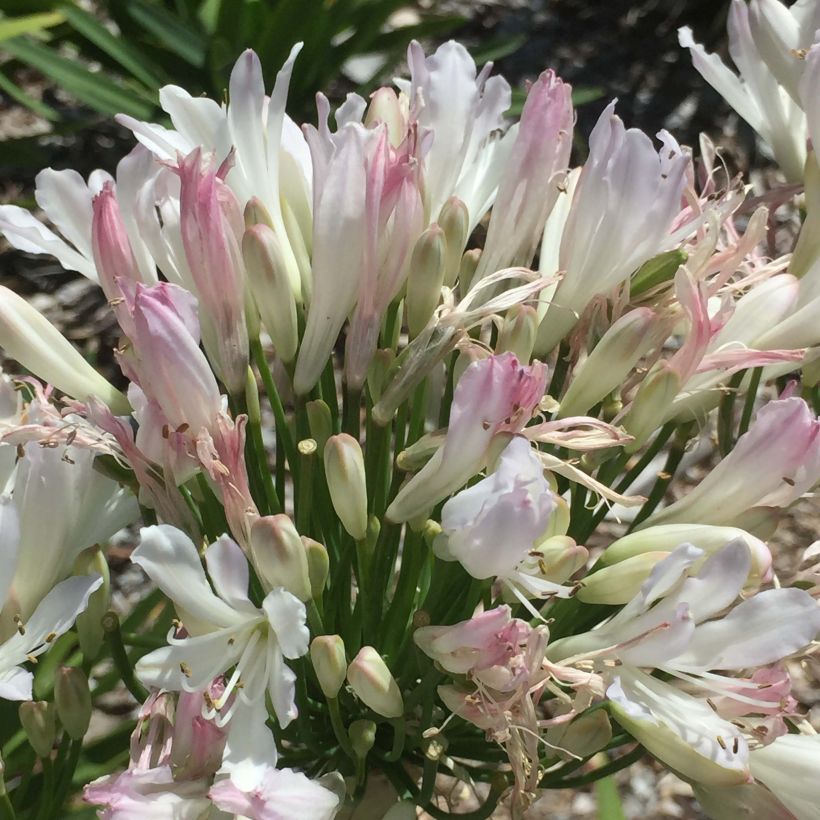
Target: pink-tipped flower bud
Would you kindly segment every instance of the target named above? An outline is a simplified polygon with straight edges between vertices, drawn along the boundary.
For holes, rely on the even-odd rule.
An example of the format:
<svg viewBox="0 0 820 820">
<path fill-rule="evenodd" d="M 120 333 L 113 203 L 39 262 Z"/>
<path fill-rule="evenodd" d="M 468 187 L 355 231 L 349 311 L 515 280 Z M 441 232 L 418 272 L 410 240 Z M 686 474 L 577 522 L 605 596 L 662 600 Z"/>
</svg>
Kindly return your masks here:
<svg viewBox="0 0 820 820">
<path fill-rule="evenodd" d="M 92 237 L 92 250 L 101 285 L 108 300 L 116 305 L 127 295 L 129 285 L 142 280 L 140 274 L 121 213 L 112 182 L 108 180 L 93 200 Z M 117 311 L 118 316 L 128 311 Z M 124 327 L 126 334 L 128 329 Z"/>
<path fill-rule="evenodd" d="M 324 463 L 327 482 L 333 506 L 346 531 L 358 542 L 366 537 L 368 523 L 366 478 L 363 455 L 359 442 L 347 433 L 332 436 L 327 440 L 324 450 Z"/>
<path fill-rule="evenodd" d="M 312 594 L 306 549 L 291 519 L 285 513 L 276 515 L 260 517 L 252 523 L 250 533 L 250 549 L 251 559 L 266 590 L 282 587 L 302 601 L 311 600 Z"/>
<path fill-rule="evenodd" d="M 234 194 L 219 176 L 212 159 L 203 159 L 200 147 L 180 161 L 180 227 L 186 257 L 194 282 L 198 299 L 203 344 L 220 379 L 231 394 L 240 393 L 244 388 L 249 355 L 249 345 L 244 311 L 245 301 L 245 277 L 240 243 L 244 226 L 241 208 Z"/>
<path fill-rule="evenodd" d="M 314 638 L 310 646 L 310 657 L 321 688 L 325 696 L 329 699 L 336 698 L 345 681 L 347 670 L 347 664 L 343 639 L 337 635 L 323 635 Z"/>
<path fill-rule="evenodd" d="M 404 708 L 402 695 L 396 682 L 380 654 L 372 646 L 365 646 L 359 652 L 347 669 L 347 679 L 355 694 L 370 708 L 377 713 L 387 718 L 398 718 L 403 714 Z"/>
<path fill-rule="evenodd" d="M 50 756 L 56 736 L 56 723 L 54 706 L 44 701 L 22 702 L 19 707 L 19 719 L 28 740 L 38 757 L 46 759 Z"/>
<path fill-rule="evenodd" d="M 87 676 L 81 669 L 74 667 L 61 667 L 56 674 L 54 694 L 56 709 L 60 722 L 68 735 L 74 740 L 81 740 L 88 729 L 92 711 L 92 701 Z"/>
</svg>

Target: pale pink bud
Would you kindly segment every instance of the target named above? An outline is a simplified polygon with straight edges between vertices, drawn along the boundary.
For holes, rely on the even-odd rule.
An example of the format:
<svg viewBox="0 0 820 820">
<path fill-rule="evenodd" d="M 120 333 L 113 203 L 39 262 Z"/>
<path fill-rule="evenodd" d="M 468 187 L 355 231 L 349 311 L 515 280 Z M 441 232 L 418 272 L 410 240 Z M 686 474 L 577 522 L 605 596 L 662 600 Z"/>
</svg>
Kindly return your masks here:
<svg viewBox="0 0 820 820">
<path fill-rule="evenodd" d="M 210 430 L 221 407 L 219 390 L 210 366 L 173 298 L 176 292 L 173 286 L 160 284 L 152 287 L 137 285 L 134 303 L 134 347 L 138 360 L 140 385 L 147 396 L 158 404 L 170 425 L 175 429 L 187 424 L 194 434 L 204 427 Z"/>
<path fill-rule="evenodd" d="M 364 123 L 368 128 L 383 122 L 387 127 L 390 144 L 394 147 L 398 147 L 404 138 L 407 130 L 407 110 L 393 89 L 388 87 L 380 87 L 370 96 L 370 104 L 365 115 Z"/>
<path fill-rule="evenodd" d="M 520 361 L 529 361 L 531 357 L 536 338 L 539 322 L 536 309 L 529 305 L 516 305 L 507 312 L 500 330 L 496 347 L 496 353 L 512 352 Z"/>
<path fill-rule="evenodd" d="M 312 663 L 324 695 L 328 698 L 336 698 L 344 682 L 347 671 L 344 642 L 339 635 L 323 635 L 314 638 L 310 646 L 310 655 Z"/>
<path fill-rule="evenodd" d="M 348 682 L 356 695 L 370 708 L 377 713 L 388 718 L 398 718 L 403 714 L 404 706 L 401 693 L 395 680 L 380 654 L 372 646 L 364 646 L 348 667 L 347 674 Z"/>
<path fill-rule="evenodd" d="M 244 269 L 240 245 L 244 224 L 240 206 L 235 196 L 219 176 L 212 163 L 204 160 L 198 147 L 180 162 L 180 227 L 186 256 L 198 297 L 203 343 L 221 380 L 232 394 L 244 390 L 248 358 L 248 341 L 244 310 L 245 302 Z"/>
<path fill-rule="evenodd" d="M 567 170 L 572 143 L 573 115 L 570 86 L 563 82 L 549 69 L 542 73 L 530 88 L 523 108 L 515 143 L 493 207 L 487 238 L 476 275 L 478 279 L 506 267 L 530 264 L 542 235 L 545 223 L 559 195 L 563 174 Z"/>
<path fill-rule="evenodd" d="M 112 183 L 108 180 L 93 200 L 92 239 L 92 247 L 94 259 L 99 275 L 100 283 L 107 298 L 116 305 L 124 298 L 129 302 L 133 291 L 133 284 L 142 280 L 131 246 Z M 127 309 L 116 313 L 127 315 Z M 128 328 L 124 327 L 125 332 L 128 333 Z"/>
<path fill-rule="evenodd" d="M 461 262 L 470 233 L 470 220 L 467 208 L 463 201 L 454 196 L 445 202 L 441 209 L 437 220 L 445 234 L 446 246 L 444 284 L 452 288 L 458 276 Z"/>
</svg>

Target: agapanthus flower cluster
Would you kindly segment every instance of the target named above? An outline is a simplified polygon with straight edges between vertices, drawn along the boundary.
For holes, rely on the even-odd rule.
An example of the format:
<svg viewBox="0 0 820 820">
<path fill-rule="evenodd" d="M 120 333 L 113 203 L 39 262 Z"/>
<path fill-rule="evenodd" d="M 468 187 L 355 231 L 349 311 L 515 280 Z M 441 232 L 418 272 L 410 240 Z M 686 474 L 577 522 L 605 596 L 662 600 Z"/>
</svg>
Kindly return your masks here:
<svg viewBox="0 0 820 820">
<path fill-rule="evenodd" d="M 694 152 L 663 130 L 654 138 L 624 125 L 611 102 L 589 135 L 576 133 L 571 88 L 548 69 L 529 86 L 519 122 L 510 119 L 511 88 L 452 41 L 427 54 L 417 42 L 407 52 L 409 76 L 364 98 L 351 93 L 335 111 L 319 93 L 317 125 L 298 126 L 285 112 L 297 44 L 267 94 L 258 57 L 249 50 L 235 63 L 224 103 L 165 86 L 159 97 L 171 127 L 120 116 L 137 143 L 111 174 L 46 169 L 37 176 L 36 198 L 45 221 L 18 207 L 0 206 L 0 231 L 20 251 L 45 254 L 98 284 L 118 325 L 117 373 L 99 374 L 44 316 L 11 290 L 0 288 L 0 348 L 20 365 L 0 382 L 0 699 L 19 702 L 20 734 L 3 739 L 0 817 L 58 817 L 79 771 L 89 774 L 82 798 L 106 818 L 329 819 L 354 807 L 374 819 L 416 805 L 443 817 L 438 776 L 451 775 L 476 789 L 486 817 L 500 801 L 521 818 L 543 790 L 579 787 L 650 755 L 687 782 L 709 816 L 820 817 L 815 791 L 820 741 L 792 687 L 792 674 L 820 639 L 820 579 L 808 544 L 806 570 L 792 579 L 780 570 L 780 519 L 820 482 L 820 315 L 819 170 L 813 146 L 820 137 L 820 22 L 815 2 L 734 1 L 728 25 L 738 77 L 681 31 L 697 68 L 759 133 L 782 170 L 785 185 L 768 199 L 728 174 L 708 137 Z M 105 560 L 105 545 L 126 526 L 136 544 L 129 561 L 142 571 L 141 601 L 124 606 Z M 761 201 L 803 208 L 802 228 L 781 257 L 766 242 L 771 215 Z M 117 687 L 135 718 L 128 757 L 122 728 L 102 739 L 92 721 Z M 572 145 L 588 137 L 589 154 L 579 162 Z"/>
</svg>

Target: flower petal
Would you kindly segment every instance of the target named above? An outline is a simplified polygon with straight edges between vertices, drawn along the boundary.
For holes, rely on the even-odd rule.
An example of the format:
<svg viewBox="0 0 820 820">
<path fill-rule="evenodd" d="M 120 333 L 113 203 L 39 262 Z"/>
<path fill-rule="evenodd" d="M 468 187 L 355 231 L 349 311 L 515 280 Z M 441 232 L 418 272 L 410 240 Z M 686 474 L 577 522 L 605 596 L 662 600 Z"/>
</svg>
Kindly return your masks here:
<svg viewBox="0 0 820 820">
<path fill-rule="evenodd" d="M 309 631 L 306 625 L 306 612 L 304 604 L 297 598 L 283 588 L 275 588 L 265 598 L 262 605 L 282 652 L 286 658 L 294 659 L 302 656 L 307 653 L 309 641 Z"/>
<path fill-rule="evenodd" d="M 174 603 L 201 623 L 215 628 L 239 625 L 246 618 L 246 614 L 238 612 L 214 593 L 208 583 L 196 548 L 190 538 L 181 531 L 169 525 L 157 525 L 141 528 L 141 543 L 132 555 L 131 560 L 142 568 L 157 585 Z"/>
</svg>

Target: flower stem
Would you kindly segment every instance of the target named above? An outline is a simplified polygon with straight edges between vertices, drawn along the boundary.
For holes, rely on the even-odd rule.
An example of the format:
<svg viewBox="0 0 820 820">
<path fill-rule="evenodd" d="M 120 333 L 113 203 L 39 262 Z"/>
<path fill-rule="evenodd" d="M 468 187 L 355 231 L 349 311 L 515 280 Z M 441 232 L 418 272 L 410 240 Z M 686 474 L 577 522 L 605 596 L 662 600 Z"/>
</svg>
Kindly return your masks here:
<svg viewBox="0 0 820 820">
<path fill-rule="evenodd" d="M 148 691 L 135 679 L 133 667 L 124 647 L 119 619 L 116 613 L 109 610 L 102 619 L 102 623 L 112 658 L 120 674 L 123 683 L 138 703 L 142 703 L 148 698 Z"/>
</svg>

